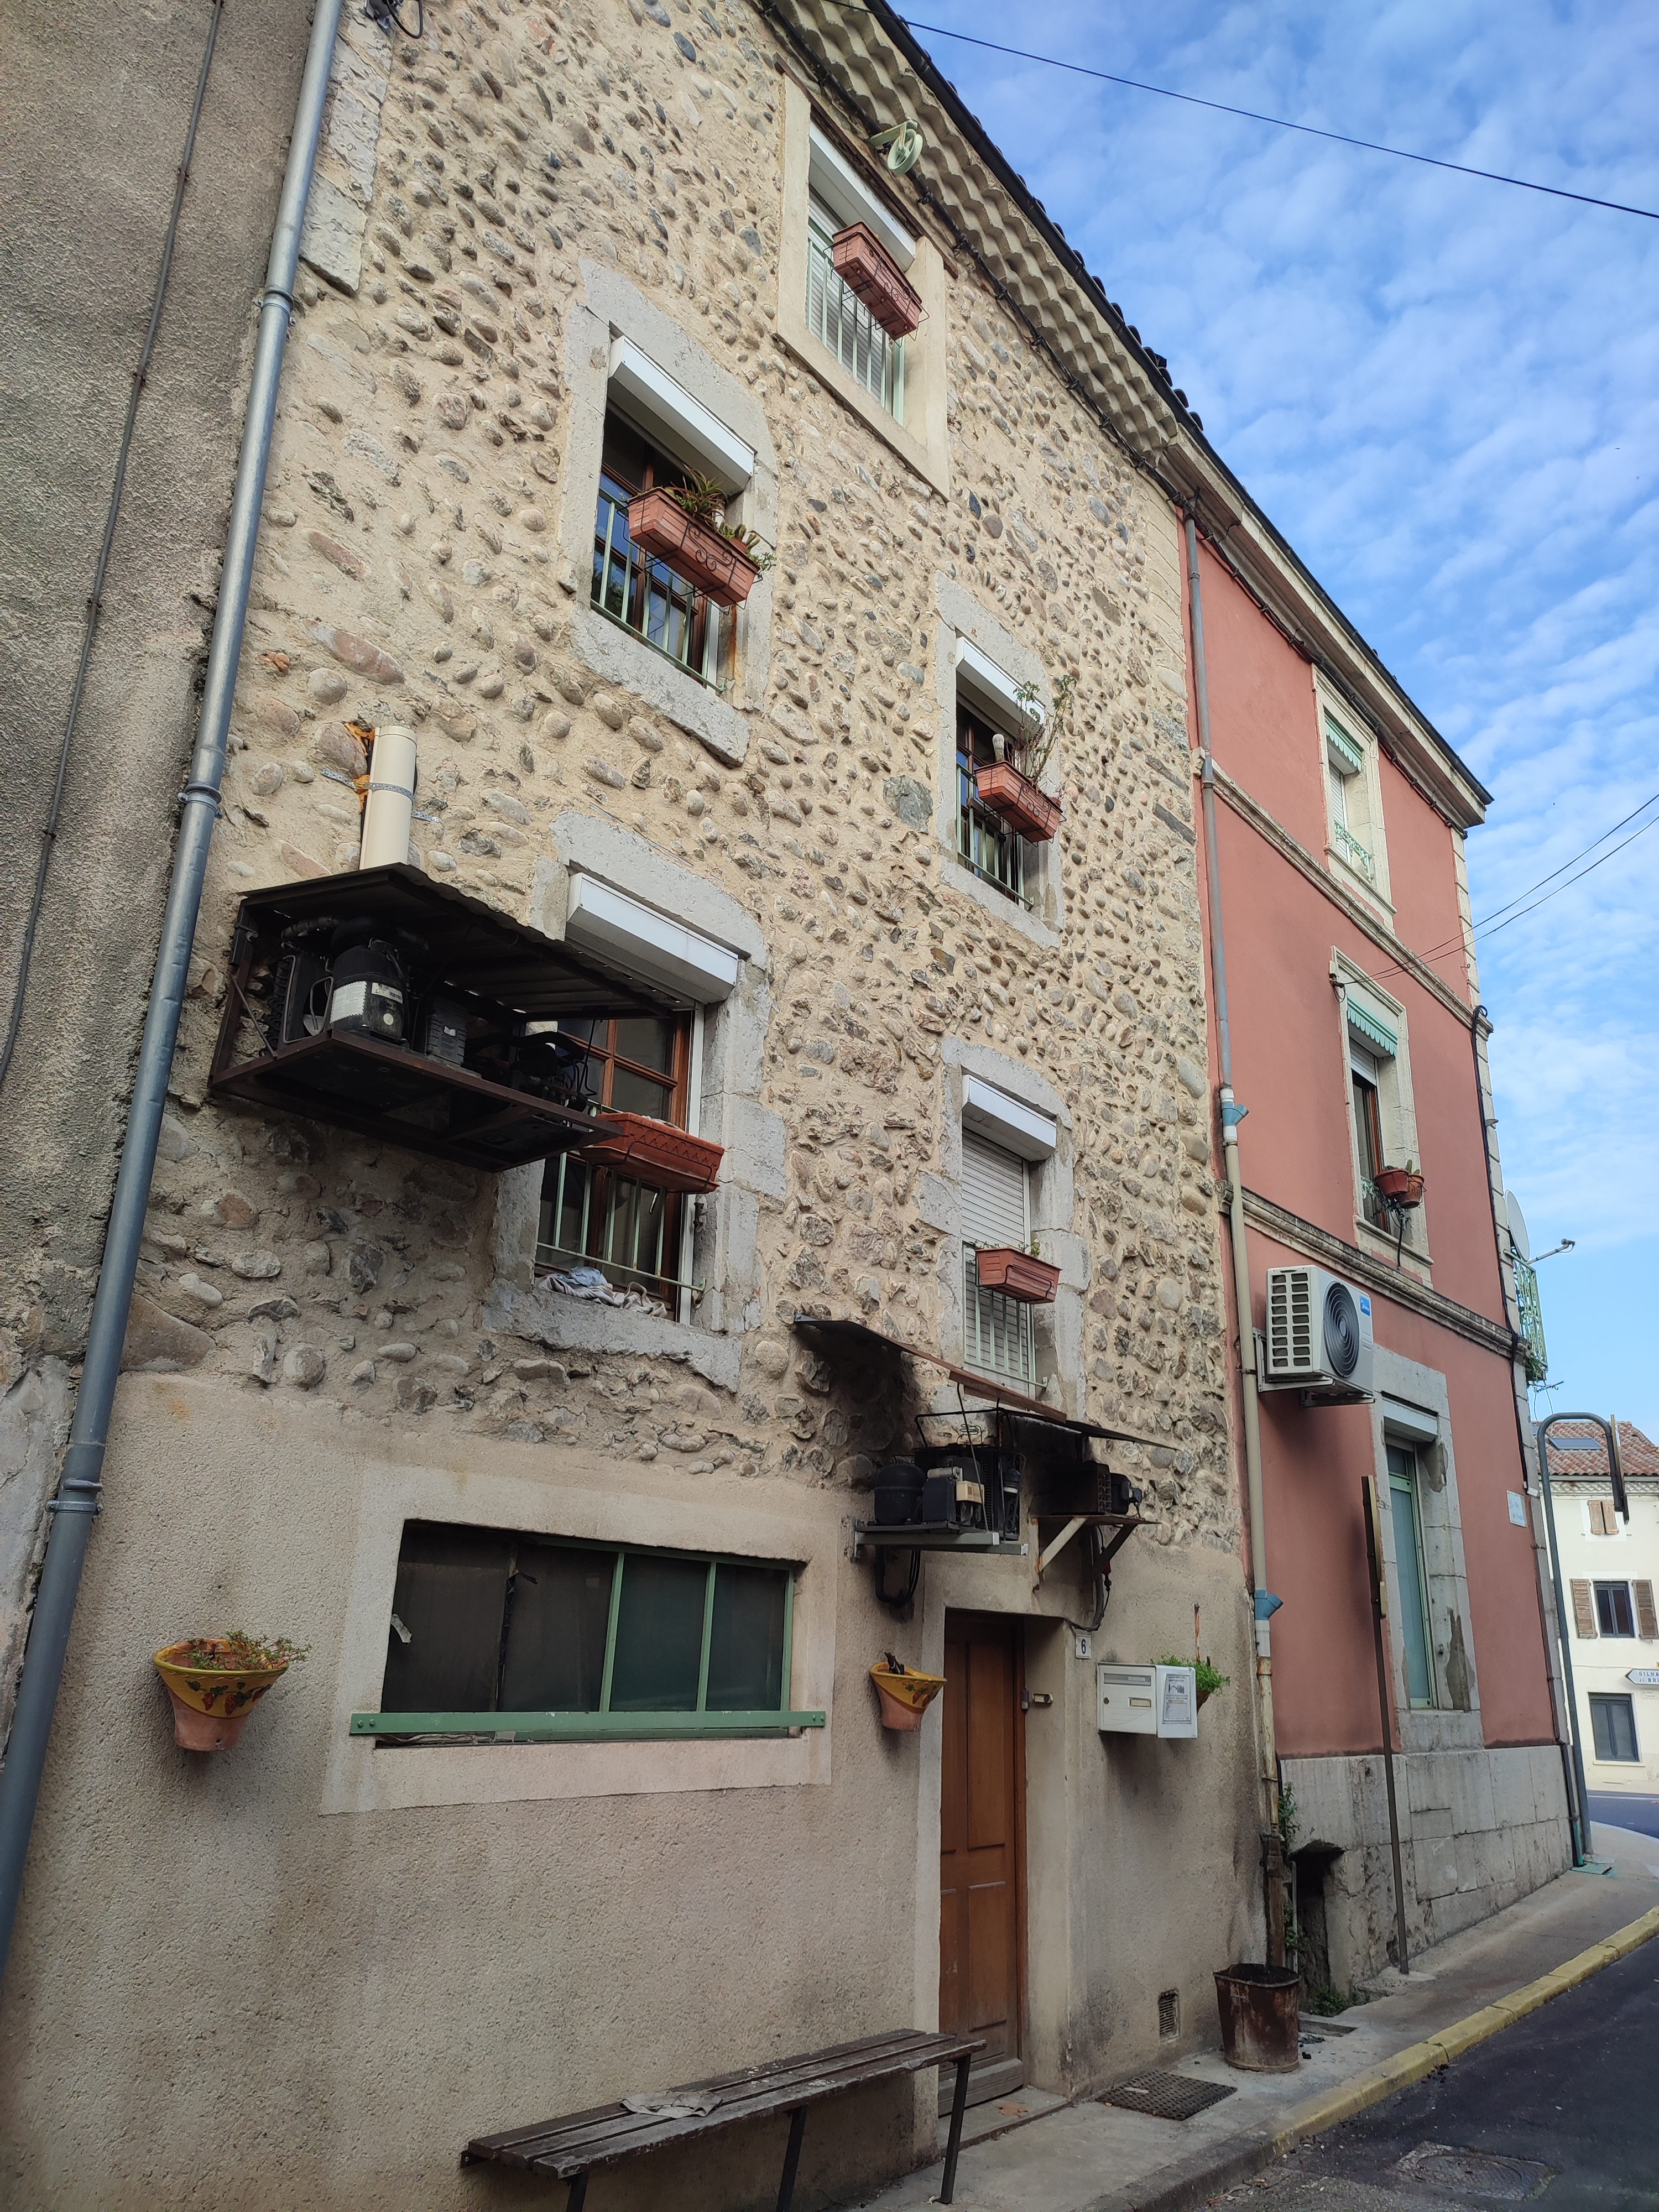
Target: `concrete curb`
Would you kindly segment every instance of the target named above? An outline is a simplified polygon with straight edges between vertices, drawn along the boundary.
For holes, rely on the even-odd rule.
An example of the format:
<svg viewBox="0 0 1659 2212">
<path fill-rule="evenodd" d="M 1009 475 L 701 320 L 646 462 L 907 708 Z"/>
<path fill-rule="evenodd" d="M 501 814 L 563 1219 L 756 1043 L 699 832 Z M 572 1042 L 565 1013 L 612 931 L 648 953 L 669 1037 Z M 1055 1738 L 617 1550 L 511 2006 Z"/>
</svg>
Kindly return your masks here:
<svg viewBox="0 0 1659 2212">
<path fill-rule="evenodd" d="M 1519 1990 L 1401 2051 L 1292 2113 L 1272 2141 L 1273 2155 L 1282 2155 L 1309 2138 L 1372 2106 L 1430 2074 L 1659 1935 L 1659 1906 L 1633 1922 Z"/>
</svg>

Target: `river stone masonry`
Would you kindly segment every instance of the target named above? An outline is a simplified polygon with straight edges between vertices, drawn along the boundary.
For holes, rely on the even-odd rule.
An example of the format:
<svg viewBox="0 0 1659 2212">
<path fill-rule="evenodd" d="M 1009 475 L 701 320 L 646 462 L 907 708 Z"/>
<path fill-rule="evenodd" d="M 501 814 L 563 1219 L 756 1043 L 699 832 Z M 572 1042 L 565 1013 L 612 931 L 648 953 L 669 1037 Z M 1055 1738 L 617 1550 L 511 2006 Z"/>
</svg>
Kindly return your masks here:
<svg viewBox="0 0 1659 2212">
<path fill-rule="evenodd" d="M 714 6 L 464 7 L 434 0 L 423 40 L 392 48 L 356 298 L 302 271 L 276 428 L 225 787 L 127 1357 L 135 1367 L 212 1370 L 257 1394 L 301 1391 L 386 1425 L 445 1421 L 466 1431 L 855 1486 L 906 1431 L 896 1394 L 864 1403 L 789 1333 L 802 1307 L 861 1317 L 932 1346 L 948 1322 L 960 1249 L 930 1192 L 948 1167 L 947 1078 L 981 1047 L 1032 1072 L 1065 1103 L 1060 1155 L 1075 1200 L 1051 1249 L 1066 1270 L 1044 1379 L 1056 1403 L 1158 1437 L 1139 1468 L 1158 1540 L 1234 1547 L 1238 1529 L 1226 1442 L 1216 1193 L 1212 1176 L 1176 525 L 1170 506 L 1068 393 L 967 262 L 947 261 L 949 497 L 926 483 L 773 337 L 782 199 L 781 61 L 757 15 Z M 218 1107 L 205 1091 L 237 900 L 249 889 L 356 865 L 356 718 L 413 726 L 421 753 L 414 863 L 521 919 L 532 915 L 553 819 L 574 810 L 634 833 L 741 904 L 769 948 L 758 1103 L 784 1125 L 786 1179 L 755 1194 L 750 1299 L 723 1316 L 732 1364 L 550 1344 L 491 1328 L 498 1232 L 492 1179 L 311 1123 Z M 568 326 L 583 314 L 592 270 L 623 282 L 756 395 L 778 455 L 776 564 L 744 623 L 747 753 L 734 770 L 692 731 L 586 665 L 577 633 L 588 576 L 561 550 L 561 523 L 596 494 L 571 474 Z M 1058 769 L 1066 814 L 1032 916 L 968 878 L 937 835 L 940 640 L 966 602 L 1079 687 Z"/>
</svg>

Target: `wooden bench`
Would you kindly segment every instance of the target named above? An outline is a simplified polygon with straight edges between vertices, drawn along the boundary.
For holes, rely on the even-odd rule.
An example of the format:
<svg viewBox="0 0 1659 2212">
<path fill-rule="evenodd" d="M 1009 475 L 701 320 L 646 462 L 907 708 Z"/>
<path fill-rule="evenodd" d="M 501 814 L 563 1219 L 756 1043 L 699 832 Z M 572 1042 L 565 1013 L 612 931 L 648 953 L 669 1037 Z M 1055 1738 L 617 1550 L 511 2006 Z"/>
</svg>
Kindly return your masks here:
<svg viewBox="0 0 1659 2212">
<path fill-rule="evenodd" d="M 956 2075 L 940 2203 L 952 2203 L 972 2055 L 983 2047 L 982 2039 L 906 2030 L 873 2036 L 795 2057 L 763 2063 L 668 2092 L 649 2101 L 659 2106 L 712 2100 L 711 2109 L 672 2118 L 661 2112 L 634 2112 L 620 2102 L 471 2141 L 462 2156 L 463 2165 L 490 2160 L 568 2181 L 567 2212 L 581 2212 L 592 2171 L 651 2150 L 696 2141 L 745 2121 L 788 2113 L 790 2124 L 777 2204 L 779 2212 L 790 2210 L 808 2107 L 894 2076 L 954 2063 Z"/>
</svg>

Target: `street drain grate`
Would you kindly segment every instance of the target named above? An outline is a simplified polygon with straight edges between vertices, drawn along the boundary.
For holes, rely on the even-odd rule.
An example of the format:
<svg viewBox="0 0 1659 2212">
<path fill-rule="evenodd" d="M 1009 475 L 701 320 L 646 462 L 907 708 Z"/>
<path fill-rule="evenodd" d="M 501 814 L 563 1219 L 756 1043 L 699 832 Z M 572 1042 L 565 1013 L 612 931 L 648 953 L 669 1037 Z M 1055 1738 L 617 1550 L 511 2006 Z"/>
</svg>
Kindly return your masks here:
<svg viewBox="0 0 1659 2212">
<path fill-rule="evenodd" d="M 1103 2103 L 1181 2122 L 1189 2119 L 1235 2093 L 1234 2087 L 1166 2070 L 1152 2070 L 1133 2078 L 1110 2089 L 1099 2100 Z"/>
<path fill-rule="evenodd" d="M 1504 2201 L 1525 2202 L 1540 2195 L 1556 2171 L 1544 2164 L 1504 2154 L 1488 2154 L 1435 2143 L 1423 2143 L 1399 2161 L 1392 2171 L 1400 2178 L 1415 2184 Z"/>
</svg>

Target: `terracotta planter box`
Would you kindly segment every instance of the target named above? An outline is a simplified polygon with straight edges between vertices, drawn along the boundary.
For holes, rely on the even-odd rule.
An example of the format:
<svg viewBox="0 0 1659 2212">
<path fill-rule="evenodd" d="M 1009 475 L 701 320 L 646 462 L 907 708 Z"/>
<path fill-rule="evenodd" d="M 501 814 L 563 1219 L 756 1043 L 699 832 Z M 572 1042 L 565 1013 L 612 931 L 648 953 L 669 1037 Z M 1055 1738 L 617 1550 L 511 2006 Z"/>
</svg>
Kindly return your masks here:
<svg viewBox="0 0 1659 2212">
<path fill-rule="evenodd" d="M 1060 1267 L 1013 1248 L 980 1249 L 975 1256 L 979 1286 L 1027 1304 L 1051 1304 L 1054 1300 L 1060 1279 Z"/>
<path fill-rule="evenodd" d="M 685 1194 L 703 1194 L 714 1188 L 725 1147 L 649 1117 L 629 1112 L 602 1114 L 595 1125 L 600 1134 L 576 1152 L 575 1158 L 591 1165 L 611 1167 L 647 1187 Z"/>
<path fill-rule="evenodd" d="M 1031 842 L 1044 842 L 1053 839 L 1064 817 L 1060 802 L 1042 791 L 1038 785 L 1009 762 L 1002 762 L 975 771 L 975 789 L 978 800 Z"/>
<path fill-rule="evenodd" d="M 721 607 L 734 608 L 745 601 L 759 576 L 760 568 L 732 540 L 687 514 L 665 489 L 653 489 L 629 501 L 629 528 L 633 543 L 645 552 L 659 558 Z"/>
<path fill-rule="evenodd" d="M 1400 1168 L 1382 1168 L 1375 1176 L 1375 1187 L 1383 1201 L 1395 1211 L 1410 1211 L 1421 1203 L 1425 1178 L 1421 1173 Z"/>
<path fill-rule="evenodd" d="M 889 336 L 896 339 L 908 336 L 917 329 L 923 315 L 921 299 L 870 228 L 860 222 L 838 233 L 832 243 L 832 261 L 837 274 L 870 311 L 874 319 Z"/>
</svg>

